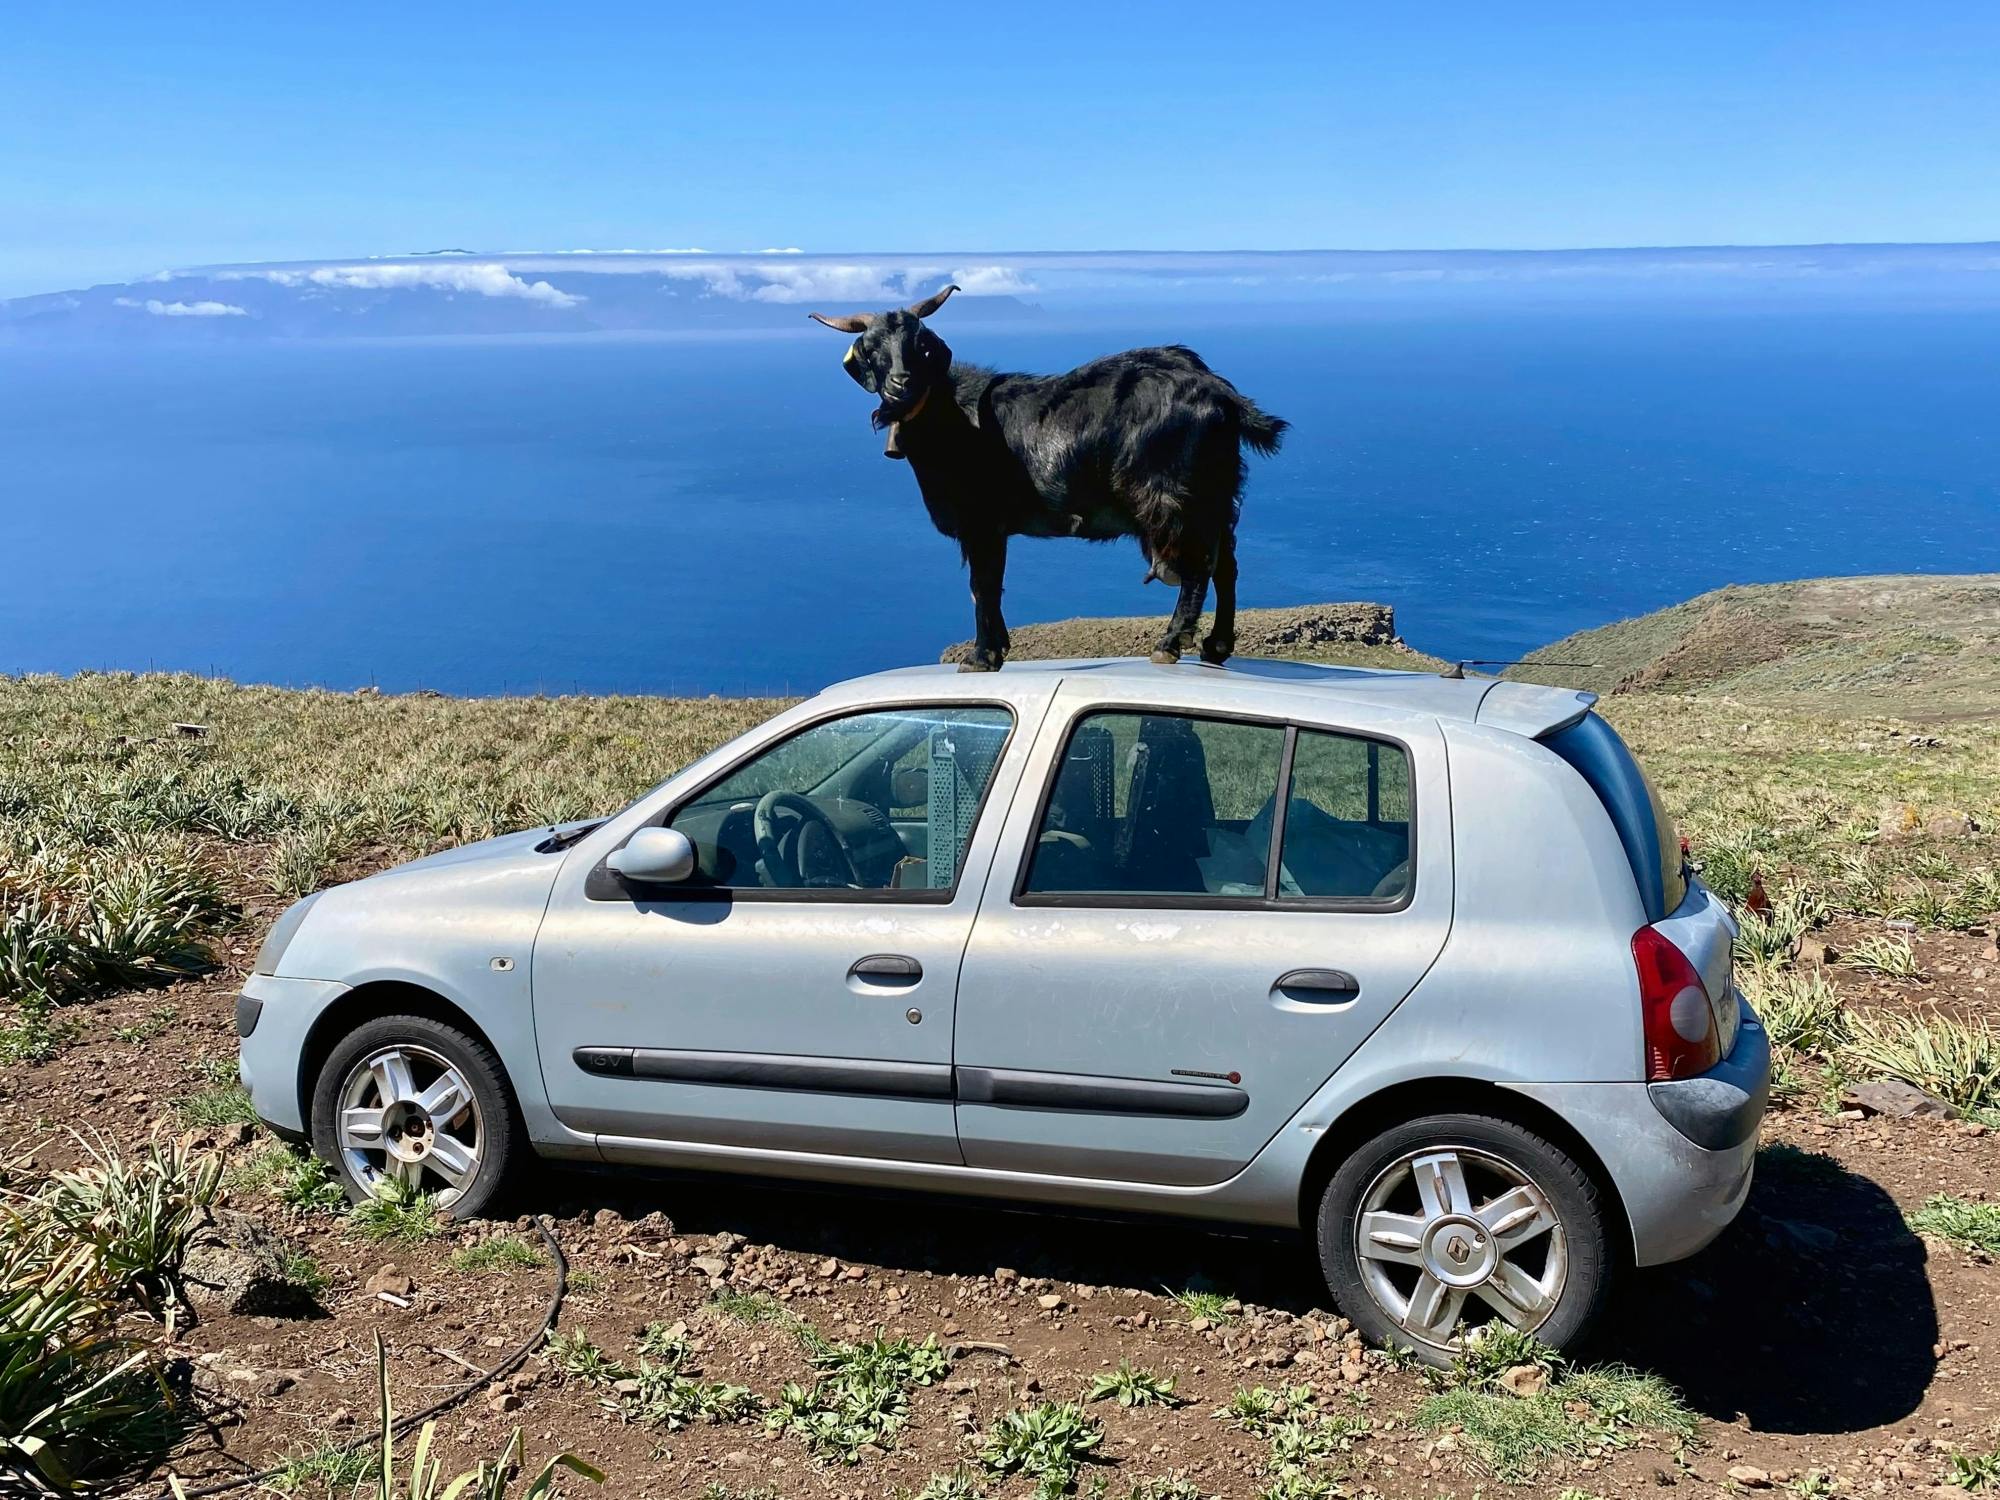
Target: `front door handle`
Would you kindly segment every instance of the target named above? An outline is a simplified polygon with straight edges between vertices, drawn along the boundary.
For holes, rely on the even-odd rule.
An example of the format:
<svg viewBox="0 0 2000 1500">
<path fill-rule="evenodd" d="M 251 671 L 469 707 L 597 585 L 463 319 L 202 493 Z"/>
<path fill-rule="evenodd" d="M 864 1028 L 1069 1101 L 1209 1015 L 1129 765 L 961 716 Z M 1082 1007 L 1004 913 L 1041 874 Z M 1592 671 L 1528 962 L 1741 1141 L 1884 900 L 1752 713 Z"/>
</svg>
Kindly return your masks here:
<svg viewBox="0 0 2000 1500">
<path fill-rule="evenodd" d="M 903 955 L 878 954 L 865 957 L 855 962 L 848 971 L 848 977 L 872 983 L 909 986 L 922 978 L 922 965 L 915 958 Z"/>
<path fill-rule="evenodd" d="M 1359 996 L 1360 984 L 1356 977 L 1345 971 L 1329 969 L 1297 969 L 1281 975 L 1273 986 L 1274 990 L 1309 1003 L 1332 1004 L 1351 1000 Z"/>
</svg>

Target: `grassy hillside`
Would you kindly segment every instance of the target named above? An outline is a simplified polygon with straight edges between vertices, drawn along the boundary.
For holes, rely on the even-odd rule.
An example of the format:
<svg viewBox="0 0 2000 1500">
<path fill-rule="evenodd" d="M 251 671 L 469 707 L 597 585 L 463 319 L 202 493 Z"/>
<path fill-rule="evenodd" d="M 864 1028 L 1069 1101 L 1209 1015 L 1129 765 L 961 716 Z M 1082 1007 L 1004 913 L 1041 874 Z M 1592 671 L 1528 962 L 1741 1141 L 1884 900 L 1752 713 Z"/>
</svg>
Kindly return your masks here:
<svg viewBox="0 0 2000 1500">
<path fill-rule="evenodd" d="M 1789 703 L 1830 712 L 1867 711 L 1955 715 L 2000 713 L 2000 574 L 1939 576 L 1887 575 L 1724 588 L 1661 611 L 1573 635 L 1535 652 L 1511 675 L 1605 692 L 1651 689 L 1727 694 L 1740 699 Z M 1592 663 L 1582 670 L 1537 666 L 1538 660 Z"/>
</svg>

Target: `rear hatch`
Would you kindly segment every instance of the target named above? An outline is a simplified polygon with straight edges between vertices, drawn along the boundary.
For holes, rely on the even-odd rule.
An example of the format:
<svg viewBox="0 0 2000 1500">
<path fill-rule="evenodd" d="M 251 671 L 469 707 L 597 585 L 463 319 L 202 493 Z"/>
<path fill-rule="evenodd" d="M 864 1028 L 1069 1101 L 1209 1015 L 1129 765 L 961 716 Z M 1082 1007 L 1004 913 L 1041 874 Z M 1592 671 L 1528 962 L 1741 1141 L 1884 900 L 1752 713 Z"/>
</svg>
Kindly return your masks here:
<svg viewBox="0 0 2000 1500">
<path fill-rule="evenodd" d="M 1740 1022 L 1739 1001 L 1733 981 L 1733 947 L 1738 927 L 1725 906 L 1690 871 L 1678 831 L 1646 772 L 1612 727 L 1598 713 L 1586 711 L 1571 723 L 1544 737 L 1542 742 L 1571 765 L 1594 790 L 1611 819 L 1624 848 L 1651 927 L 1674 944 L 1698 976 L 1713 1015 L 1722 1058 L 1733 1051 Z"/>
</svg>

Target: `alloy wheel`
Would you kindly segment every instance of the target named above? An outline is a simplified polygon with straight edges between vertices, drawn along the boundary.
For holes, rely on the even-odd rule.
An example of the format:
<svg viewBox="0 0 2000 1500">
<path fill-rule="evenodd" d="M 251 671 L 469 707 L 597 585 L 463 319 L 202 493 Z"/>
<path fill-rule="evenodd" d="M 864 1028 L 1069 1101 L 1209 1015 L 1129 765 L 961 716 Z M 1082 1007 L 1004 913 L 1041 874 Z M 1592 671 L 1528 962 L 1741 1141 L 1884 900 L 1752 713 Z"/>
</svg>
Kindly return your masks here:
<svg viewBox="0 0 2000 1500">
<path fill-rule="evenodd" d="M 463 1073 L 441 1054 L 421 1045 L 401 1044 L 376 1050 L 357 1061 L 343 1081 L 338 1098 L 337 1141 L 343 1161 L 353 1180 L 371 1194 L 394 1182 L 407 1191 L 433 1193 L 440 1208 L 449 1208 L 465 1193 L 478 1173 L 484 1138 L 479 1104 Z"/>
<path fill-rule="evenodd" d="M 1439 1350 L 1450 1349 L 1483 1322 L 1501 1321 L 1522 1332 L 1533 1332 L 1554 1312 L 1563 1290 L 1568 1266 L 1566 1233 L 1548 1194 L 1519 1167 L 1494 1154 L 1465 1146 L 1443 1146 L 1408 1152 L 1382 1169 L 1361 1199 L 1354 1240 L 1363 1285 L 1384 1313 L 1413 1339 Z"/>
</svg>

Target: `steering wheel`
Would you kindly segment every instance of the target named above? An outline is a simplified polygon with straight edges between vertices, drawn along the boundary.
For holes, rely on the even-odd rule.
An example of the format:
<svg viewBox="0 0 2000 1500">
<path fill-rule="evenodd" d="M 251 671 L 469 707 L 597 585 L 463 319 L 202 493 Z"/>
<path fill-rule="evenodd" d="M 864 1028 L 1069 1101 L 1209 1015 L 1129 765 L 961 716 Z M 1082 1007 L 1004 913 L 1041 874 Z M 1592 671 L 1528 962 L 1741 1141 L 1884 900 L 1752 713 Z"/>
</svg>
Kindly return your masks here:
<svg viewBox="0 0 2000 1500">
<path fill-rule="evenodd" d="M 829 817 L 818 805 L 802 795 L 774 789 L 759 798 L 752 815 L 753 834 L 764 869 L 774 886 L 801 887 L 816 883 L 805 873 L 805 846 L 808 833 L 817 830 L 838 860 L 838 873 L 845 878 L 834 883 L 858 887 L 861 883 L 846 845 Z M 781 810 L 800 820 L 790 861 L 786 859 L 782 850 L 776 816 Z"/>
</svg>

